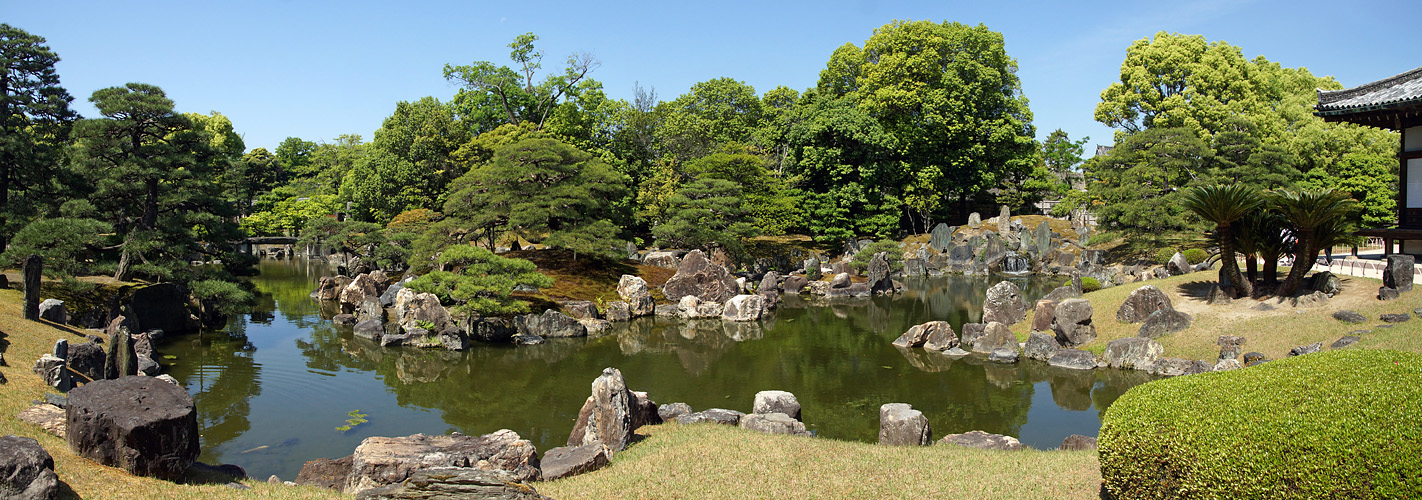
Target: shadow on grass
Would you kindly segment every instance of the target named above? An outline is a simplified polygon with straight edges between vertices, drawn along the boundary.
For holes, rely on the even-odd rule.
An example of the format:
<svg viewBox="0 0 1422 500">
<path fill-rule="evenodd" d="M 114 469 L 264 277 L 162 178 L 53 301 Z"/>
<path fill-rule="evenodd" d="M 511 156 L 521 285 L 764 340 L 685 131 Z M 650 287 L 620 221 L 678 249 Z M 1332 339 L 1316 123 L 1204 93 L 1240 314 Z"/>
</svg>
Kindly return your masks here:
<svg viewBox="0 0 1422 500">
<path fill-rule="evenodd" d="M 1216 285 L 1216 281 L 1191 281 L 1193 282 L 1182 283 L 1177 287 L 1177 291 L 1181 296 L 1191 300 L 1204 301 L 1207 297 L 1210 290 Z"/>
</svg>

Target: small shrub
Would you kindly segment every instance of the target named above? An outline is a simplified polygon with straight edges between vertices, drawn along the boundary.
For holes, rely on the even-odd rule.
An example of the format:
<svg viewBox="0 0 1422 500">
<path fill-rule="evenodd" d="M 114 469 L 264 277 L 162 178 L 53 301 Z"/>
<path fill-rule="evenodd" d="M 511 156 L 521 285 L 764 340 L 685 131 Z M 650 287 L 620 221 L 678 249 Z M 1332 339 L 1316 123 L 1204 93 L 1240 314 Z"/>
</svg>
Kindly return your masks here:
<svg viewBox="0 0 1422 500">
<path fill-rule="evenodd" d="M 1422 407 L 1422 355 L 1395 351 L 1351 349 L 1292 357 L 1245 369 L 1186 376 L 1156 381 L 1133 388 L 1109 407 L 1102 420 L 1099 454 L 1104 488 L 1115 498 L 1414 498 L 1422 494 Z"/>
<path fill-rule="evenodd" d="M 1177 251 L 1172 248 L 1163 248 L 1157 250 L 1155 255 L 1157 264 L 1163 265 L 1167 264 Z"/>
<path fill-rule="evenodd" d="M 851 261 L 850 265 L 861 274 L 867 271 L 869 262 L 876 253 L 885 252 L 891 271 L 901 271 L 903 267 L 903 257 L 899 242 L 890 240 L 880 240 L 870 244 L 855 254 Z"/>
<path fill-rule="evenodd" d="M 1209 253 L 1203 249 L 1197 248 L 1192 248 L 1183 251 L 1183 256 L 1192 264 L 1198 264 L 1203 262 L 1209 258 Z"/>
<path fill-rule="evenodd" d="M 1101 283 L 1096 278 L 1090 277 L 1081 277 L 1082 289 L 1083 292 L 1091 292 L 1100 290 L 1102 287 Z"/>
</svg>

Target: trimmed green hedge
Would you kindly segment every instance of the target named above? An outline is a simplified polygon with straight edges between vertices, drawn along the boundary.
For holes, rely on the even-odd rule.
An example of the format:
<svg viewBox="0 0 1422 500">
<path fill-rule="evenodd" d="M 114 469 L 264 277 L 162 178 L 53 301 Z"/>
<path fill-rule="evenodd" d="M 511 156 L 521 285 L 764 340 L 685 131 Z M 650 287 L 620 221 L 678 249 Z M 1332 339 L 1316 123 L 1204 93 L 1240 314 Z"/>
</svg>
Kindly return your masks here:
<svg viewBox="0 0 1422 500">
<path fill-rule="evenodd" d="M 1203 249 L 1197 248 L 1192 248 L 1184 251 L 1182 253 L 1189 263 L 1193 265 L 1201 263 L 1209 258 L 1209 253 Z"/>
<path fill-rule="evenodd" d="M 1161 248 L 1156 251 L 1156 264 L 1163 265 L 1167 264 L 1177 251 L 1173 248 Z"/>
<path fill-rule="evenodd" d="M 1091 292 L 1100 290 L 1102 287 L 1101 283 L 1095 278 L 1087 276 L 1089 277 L 1081 277 L 1082 289 L 1083 292 Z"/>
<path fill-rule="evenodd" d="M 1104 416 L 1099 441 L 1100 466 L 1105 488 L 1116 498 L 1300 498 L 1422 498 L 1422 355 L 1395 351 L 1350 349 L 1286 358 L 1250 368 L 1165 379 L 1135 387 L 1112 404 Z"/>
</svg>

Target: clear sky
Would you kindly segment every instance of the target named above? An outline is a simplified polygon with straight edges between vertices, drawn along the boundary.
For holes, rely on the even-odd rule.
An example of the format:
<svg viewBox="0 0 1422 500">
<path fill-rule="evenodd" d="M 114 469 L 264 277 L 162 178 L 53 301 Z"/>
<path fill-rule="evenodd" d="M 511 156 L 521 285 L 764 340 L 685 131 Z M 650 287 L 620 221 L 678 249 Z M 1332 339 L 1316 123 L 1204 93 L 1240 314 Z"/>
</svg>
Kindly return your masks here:
<svg viewBox="0 0 1422 500">
<path fill-rule="evenodd" d="M 634 82 L 655 89 L 661 100 L 672 100 L 698 82 L 725 76 L 744 81 L 763 93 L 781 84 L 800 91 L 813 85 L 833 50 L 849 41 L 861 46 L 874 29 L 896 19 L 981 23 L 1004 34 L 1008 54 L 1016 59 L 1040 139 L 1060 127 L 1074 139 L 1090 135 L 1092 144 L 1110 144 L 1111 131 L 1091 118 L 1101 91 L 1116 80 L 1128 44 L 1161 31 L 1200 35 L 1240 47 L 1247 58 L 1262 55 L 1287 67 L 1306 67 L 1317 75 L 1332 75 L 1349 88 L 1422 66 L 1422 2 L 1414 0 L 1280 1 L 1193 0 L 1108 2 L 919 1 L 763 2 L 604 2 L 256 1 L 95 2 L 0 0 L 0 21 L 44 37 L 62 59 L 57 70 L 83 116 L 98 116 L 87 100 L 93 91 L 132 81 L 163 87 L 181 112 L 220 112 L 229 117 L 249 148 L 274 148 L 287 136 L 326 142 L 343 133 L 358 133 L 368 140 L 398 102 L 433 96 L 447 101 L 456 89 L 442 78 L 442 66 L 484 60 L 509 65 L 507 44 L 519 33 L 535 32 L 546 69 L 557 69 L 571 52 L 592 52 L 602 63 L 592 77 L 602 82 L 609 97 L 631 99 Z"/>
</svg>

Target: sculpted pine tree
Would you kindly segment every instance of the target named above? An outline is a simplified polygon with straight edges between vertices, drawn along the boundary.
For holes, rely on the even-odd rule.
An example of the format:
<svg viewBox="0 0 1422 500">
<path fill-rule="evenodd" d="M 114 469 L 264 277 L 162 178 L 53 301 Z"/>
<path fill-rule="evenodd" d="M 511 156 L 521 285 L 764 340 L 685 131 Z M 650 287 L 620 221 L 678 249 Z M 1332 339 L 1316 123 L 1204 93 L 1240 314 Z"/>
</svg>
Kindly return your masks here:
<svg viewBox="0 0 1422 500">
<path fill-rule="evenodd" d="M 216 180 L 226 166 L 227 156 L 212 147 L 211 135 L 187 117 L 173 112 L 173 102 L 156 86 L 134 83 L 99 90 L 89 99 L 104 117 L 76 122 L 71 157 L 75 168 L 89 184 L 87 188 L 101 218 L 111 223 L 122 239 L 115 279 L 127 280 L 138 270 L 152 279 L 166 279 L 185 272 L 190 255 L 218 256 L 230 251 L 229 242 L 239 238 L 239 231 L 231 218 L 235 211 L 222 197 L 222 186 Z"/>
<path fill-rule="evenodd" d="M 455 182 L 456 191 L 445 205 L 445 215 L 464 221 L 490 249 L 504 232 L 511 232 L 529 241 L 591 254 L 613 256 L 622 246 L 615 237 L 616 227 L 611 222 L 614 201 L 622 198 L 626 192 L 625 177 L 598 159 L 556 139 L 535 138 L 526 139 L 498 148 L 490 164 L 474 168 Z"/>
<path fill-rule="evenodd" d="M 71 124 L 76 115 L 68 107 L 73 98 L 62 88 L 54 67 L 60 58 L 45 44 L 45 39 L 6 24 L 0 24 L 0 249 L 5 248 L 10 235 L 26 222 L 30 202 L 53 192 L 51 184 Z M 39 197 L 26 197 L 33 192 Z"/>
</svg>

